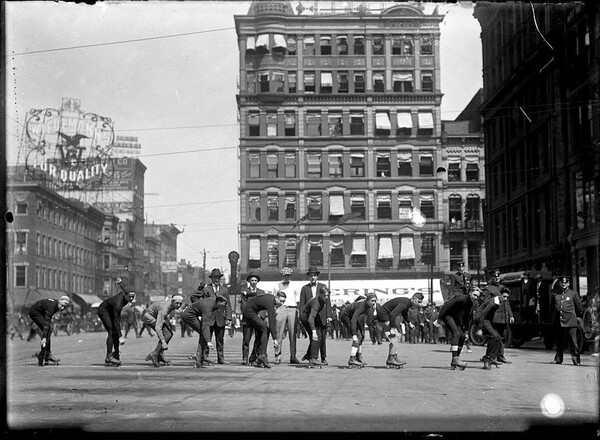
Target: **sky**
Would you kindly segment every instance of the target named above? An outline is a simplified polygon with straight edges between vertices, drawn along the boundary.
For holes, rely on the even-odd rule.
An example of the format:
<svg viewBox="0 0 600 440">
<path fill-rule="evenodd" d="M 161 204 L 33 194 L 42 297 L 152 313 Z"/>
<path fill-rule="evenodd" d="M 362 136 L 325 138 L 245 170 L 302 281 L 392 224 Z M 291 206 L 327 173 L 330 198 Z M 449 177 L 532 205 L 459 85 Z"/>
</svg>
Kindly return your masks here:
<svg viewBox="0 0 600 440">
<path fill-rule="evenodd" d="M 239 55 L 233 15 L 247 14 L 250 2 L 232 1 L 194 1 L 100 2 L 94 5 L 56 2 L 5 2 L 6 86 L 6 152 L 8 165 L 24 164 L 24 154 L 18 148 L 29 109 L 60 108 L 63 97 L 79 99 L 83 110 L 112 118 L 116 135 L 135 136 L 142 145 L 141 161 L 147 168 L 145 175 L 145 216 L 148 223 L 173 224 L 182 232 L 178 238 L 178 258 L 202 267 L 205 251 L 207 269 L 218 267 L 226 272 L 229 266 L 227 256 L 233 249 L 239 252 L 238 227 L 240 215 L 237 191 L 239 182 L 238 147 L 239 128 L 236 97 L 239 80 Z M 436 6 L 446 15 L 441 25 L 441 56 L 442 120 L 453 120 L 482 86 L 480 26 L 473 16 L 473 4 L 468 2 L 455 3 L 424 3 L 427 13 Z"/>
</svg>

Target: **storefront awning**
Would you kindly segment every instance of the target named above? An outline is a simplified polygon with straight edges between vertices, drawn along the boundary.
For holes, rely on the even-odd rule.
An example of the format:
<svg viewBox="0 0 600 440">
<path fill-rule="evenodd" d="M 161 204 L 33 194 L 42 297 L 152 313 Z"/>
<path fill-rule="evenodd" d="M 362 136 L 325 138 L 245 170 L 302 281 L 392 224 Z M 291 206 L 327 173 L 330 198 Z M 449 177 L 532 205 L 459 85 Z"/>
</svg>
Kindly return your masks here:
<svg viewBox="0 0 600 440">
<path fill-rule="evenodd" d="M 75 299 L 79 298 L 79 299 L 87 304 L 91 305 L 103 301 L 102 299 L 95 295 L 87 294 L 75 294 L 74 292 L 73 297 Z"/>
</svg>

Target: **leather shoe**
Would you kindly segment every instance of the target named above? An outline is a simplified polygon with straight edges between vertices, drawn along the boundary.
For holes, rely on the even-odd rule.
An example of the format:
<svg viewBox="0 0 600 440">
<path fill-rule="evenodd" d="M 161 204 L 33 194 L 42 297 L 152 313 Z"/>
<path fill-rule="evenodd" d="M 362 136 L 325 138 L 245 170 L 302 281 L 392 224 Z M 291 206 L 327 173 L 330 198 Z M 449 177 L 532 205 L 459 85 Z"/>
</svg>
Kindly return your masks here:
<svg viewBox="0 0 600 440">
<path fill-rule="evenodd" d="M 297 358 L 293 358 L 291 359 L 290 360 L 290 364 L 300 364 L 300 360 L 299 362 Z"/>
<path fill-rule="evenodd" d="M 222 360 L 221 360 L 217 362 L 219 363 L 217 364 L 221 364 L 228 365 L 229 363 Z"/>
<path fill-rule="evenodd" d="M 321 362 L 323 366 L 327 366 L 329 365 L 327 361 L 325 360 L 327 359 L 322 359 Z"/>
<path fill-rule="evenodd" d="M 551 364 L 562 364 L 562 361 L 557 361 L 556 359 L 552 361 Z"/>
<path fill-rule="evenodd" d="M 507 359 L 502 356 L 498 356 L 497 361 L 503 363 L 507 364 L 511 364 L 512 362 L 507 360 Z"/>
</svg>

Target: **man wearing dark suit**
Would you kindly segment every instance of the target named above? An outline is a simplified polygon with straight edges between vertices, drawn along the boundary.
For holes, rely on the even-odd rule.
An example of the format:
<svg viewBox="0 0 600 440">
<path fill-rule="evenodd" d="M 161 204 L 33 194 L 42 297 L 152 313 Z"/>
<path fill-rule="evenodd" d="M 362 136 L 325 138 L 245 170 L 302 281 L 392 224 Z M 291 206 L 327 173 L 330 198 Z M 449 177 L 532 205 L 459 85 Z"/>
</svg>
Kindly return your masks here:
<svg viewBox="0 0 600 440">
<path fill-rule="evenodd" d="M 258 357 L 259 353 L 260 340 L 256 338 L 255 329 L 246 318 L 242 315 L 242 363 L 245 365 L 253 365 Z M 242 289 L 240 303 L 242 312 L 244 310 L 249 300 L 254 297 L 267 294 L 266 292 L 256 286 L 260 280 L 260 276 L 252 273 L 247 276 L 246 281 L 248 282 L 249 286 Z M 253 335 L 255 336 L 254 346 L 249 358 L 249 345 Z M 257 313 L 263 320 L 266 316 L 266 312 L 262 310 Z"/>
<path fill-rule="evenodd" d="M 316 267 L 312 266 L 308 269 L 307 273 L 310 282 L 302 287 L 300 294 L 299 310 L 303 309 L 305 304 L 312 298 L 316 297 L 322 287 L 327 288 L 324 284 L 318 282 L 318 279 L 320 272 Z M 330 299 L 331 298 L 327 297 L 324 308 L 319 312 L 319 316 L 321 323 L 331 324 L 332 319 L 332 310 Z M 320 337 L 320 345 L 321 361 L 324 365 L 328 365 L 326 358 L 326 338 L 327 328 L 326 326 L 321 329 L 323 334 Z M 308 360 L 305 355 L 302 360 Z"/>
<path fill-rule="evenodd" d="M 219 295 L 226 298 L 226 303 L 220 303 L 217 309 L 211 314 L 210 321 L 210 330 L 211 338 L 214 333 L 215 339 L 217 350 L 217 360 L 219 364 L 225 364 L 224 353 L 224 342 L 225 326 L 231 324 L 231 306 L 227 287 L 220 284 L 220 280 L 223 275 L 218 268 L 214 268 L 209 277 L 211 282 L 204 287 L 204 297 L 216 297 Z M 211 364 L 207 361 L 208 355 L 208 349 L 205 350 L 204 363 Z"/>
</svg>

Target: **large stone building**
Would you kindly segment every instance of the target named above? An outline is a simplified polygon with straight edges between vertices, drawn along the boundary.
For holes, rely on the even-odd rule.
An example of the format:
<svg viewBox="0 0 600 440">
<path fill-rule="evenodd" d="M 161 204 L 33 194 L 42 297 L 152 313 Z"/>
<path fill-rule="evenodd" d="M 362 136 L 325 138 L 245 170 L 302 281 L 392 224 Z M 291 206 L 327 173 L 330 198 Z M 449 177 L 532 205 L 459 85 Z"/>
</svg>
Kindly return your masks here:
<svg viewBox="0 0 600 440">
<path fill-rule="evenodd" d="M 506 272 L 533 271 L 548 277 L 557 274 L 571 274 L 574 279 L 574 285 L 583 296 L 600 286 L 599 253 L 600 238 L 598 193 L 600 186 L 600 113 L 599 109 L 600 9 L 595 1 L 558 4 L 502 3 L 477 2 L 474 12 L 482 27 L 484 95 L 482 114 L 484 121 L 487 192 L 486 221 L 488 225 L 487 250 L 488 263 Z"/>
<path fill-rule="evenodd" d="M 240 127 L 240 269 L 242 273 L 259 272 L 265 281 L 278 280 L 280 267 L 292 266 L 301 279 L 309 266 L 317 266 L 322 270 L 321 279 L 330 281 L 336 303 L 350 292 L 362 292 L 364 288 L 376 289 L 385 300 L 387 294 L 434 290 L 439 300 L 440 281 L 450 270 L 450 247 L 442 235 L 447 222 L 446 179 L 441 146 L 440 23 L 443 19 L 436 9 L 426 12 L 420 4 L 402 3 L 363 3 L 315 2 L 309 11 L 300 4 L 295 11 L 289 2 L 252 2 L 247 15 L 235 16 L 239 47 L 240 81 L 238 100 Z M 472 156 L 480 157 L 476 147 Z"/>
</svg>

